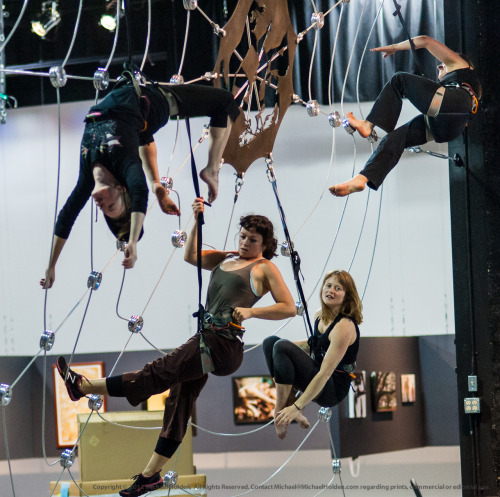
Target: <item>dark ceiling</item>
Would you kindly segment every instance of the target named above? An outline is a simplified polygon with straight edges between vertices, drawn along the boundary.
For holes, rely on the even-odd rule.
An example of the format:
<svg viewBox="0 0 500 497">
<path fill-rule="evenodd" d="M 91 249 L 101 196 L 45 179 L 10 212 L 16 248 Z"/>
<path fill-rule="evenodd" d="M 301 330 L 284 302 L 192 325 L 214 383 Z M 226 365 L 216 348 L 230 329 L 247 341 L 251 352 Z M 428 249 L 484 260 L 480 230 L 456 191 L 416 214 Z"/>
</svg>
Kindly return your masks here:
<svg viewBox="0 0 500 497">
<path fill-rule="evenodd" d="M 6 48 L 5 65 L 6 69 L 20 69 L 47 73 L 50 67 L 61 65 L 66 56 L 72 40 L 78 9 L 78 2 L 74 0 L 60 0 L 59 7 L 61 22 L 43 40 L 31 31 L 31 22 L 41 10 L 41 0 L 30 0 L 22 20 Z M 184 8 L 182 0 L 152 0 L 151 42 L 144 71 L 150 78 L 160 81 L 169 81 L 170 77 L 178 71 L 184 40 L 187 12 Z M 100 16 L 105 12 L 116 13 L 116 4 L 102 0 L 84 0 L 77 36 L 72 51 L 65 68 L 67 74 L 91 77 L 98 68 L 106 65 L 113 45 L 114 33 L 106 30 L 99 25 Z M 200 13 L 195 11 L 191 15 L 187 52 L 182 73 L 186 80 L 196 78 L 213 69 L 215 63 L 217 46 L 212 27 Z M 55 103 L 56 93 L 48 77 L 26 76 L 7 74 L 7 93 L 16 97 L 20 106 L 26 106 Z M 131 51 L 134 63 L 141 65 L 147 38 L 148 10 L 147 0 L 132 0 L 130 29 Z M 61 101 L 89 100 L 95 97 L 95 90 L 88 81 L 76 81 L 70 79 L 61 91 Z M 112 79 L 122 72 L 122 64 L 129 59 L 129 49 L 126 25 L 124 17 L 121 22 L 117 47 L 109 72 Z M 236 0 L 203 0 L 203 11 L 216 23 L 223 26 L 227 20 L 226 12 L 232 12 Z M 19 0 L 4 0 L 4 19 L 6 36 L 10 32 L 20 13 L 23 3 Z"/>
</svg>

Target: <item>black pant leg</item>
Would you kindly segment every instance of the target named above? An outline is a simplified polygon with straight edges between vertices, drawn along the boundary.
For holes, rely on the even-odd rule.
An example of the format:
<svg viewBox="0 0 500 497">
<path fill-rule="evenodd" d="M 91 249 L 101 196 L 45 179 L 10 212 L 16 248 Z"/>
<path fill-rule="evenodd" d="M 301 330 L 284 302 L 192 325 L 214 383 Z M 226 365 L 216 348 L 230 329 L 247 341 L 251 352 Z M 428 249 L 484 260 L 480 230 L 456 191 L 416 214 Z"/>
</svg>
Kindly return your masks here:
<svg viewBox="0 0 500 497">
<path fill-rule="evenodd" d="M 411 121 L 389 133 L 382 139 L 379 145 L 363 168 L 360 173 L 369 179 L 367 185 L 374 190 L 378 189 L 387 175 L 398 163 L 405 148 L 424 144 L 427 141 L 424 115 L 419 115 Z"/>
<path fill-rule="evenodd" d="M 396 72 L 383 89 L 377 98 L 369 114 L 366 119 L 387 132 L 392 132 L 395 128 L 400 115 L 402 104 L 402 99 L 407 98 L 423 115 L 427 112 L 431 101 L 436 91 L 440 86 L 439 84 L 426 78 L 408 73 L 402 72 Z"/>
</svg>

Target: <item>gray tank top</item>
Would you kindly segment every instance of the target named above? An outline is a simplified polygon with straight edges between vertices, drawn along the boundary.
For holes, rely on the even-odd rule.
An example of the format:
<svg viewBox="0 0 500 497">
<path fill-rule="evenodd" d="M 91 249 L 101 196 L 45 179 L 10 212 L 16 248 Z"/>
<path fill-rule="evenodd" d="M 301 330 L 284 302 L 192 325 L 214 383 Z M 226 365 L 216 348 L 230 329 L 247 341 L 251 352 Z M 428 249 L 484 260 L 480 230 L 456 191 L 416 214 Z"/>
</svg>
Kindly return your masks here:
<svg viewBox="0 0 500 497">
<path fill-rule="evenodd" d="M 253 293 L 251 282 L 251 271 L 254 266 L 263 260 L 262 259 L 254 262 L 240 269 L 228 271 L 224 271 L 221 267 L 222 263 L 228 260 L 228 257 L 213 269 L 207 293 L 207 300 L 206 309 L 210 314 L 215 315 L 231 314 L 235 307 L 251 308 L 261 298 Z"/>
</svg>

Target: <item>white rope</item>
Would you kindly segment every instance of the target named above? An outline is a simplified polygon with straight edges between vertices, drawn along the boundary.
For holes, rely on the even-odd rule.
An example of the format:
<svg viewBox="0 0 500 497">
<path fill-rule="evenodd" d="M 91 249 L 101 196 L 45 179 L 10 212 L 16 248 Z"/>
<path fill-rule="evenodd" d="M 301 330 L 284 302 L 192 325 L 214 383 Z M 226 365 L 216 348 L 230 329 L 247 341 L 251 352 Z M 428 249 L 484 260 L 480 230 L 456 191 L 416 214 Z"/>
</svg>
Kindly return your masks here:
<svg viewBox="0 0 500 497">
<path fill-rule="evenodd" d="M 147 57 L 149 52 L 151 33 L 151 17 L 152 13 L 151 0 L 148 0 L 148 14 L 147 33 L 145 49 L 143 59 L 140 67 L 140 71 L 142 72 L 147 59 Z M 120 0 L 118 0 L 119 4 Z"/>
<path fill-rule="evenodd" d="M 83 0 L 80 0 L 79 5 L 78 11 L 73 34 L 69 49 L 68 50 L 67 54 L 62 64 L 62 65 L 63 70 L 65 66 L 68 61 L 72 51 L 76 38 L 79 26 L 81 15 L 83 3 Z"/>
<path fill-rule="evenodd" d="M 214 435 L 229 437 L 236 437 L 243 436 L 255 433 L 264 429 L 274 423 L 274 418 L 264 425 L 255 429 L 246 432 L 236 433 L 227 433 L 215 432 L 201 427 L 191 422 L 189 424 L 194 427 L 204 432 Z"/>
<path fill-rule="evenodd" d="M 276 475 L 287 465 L 300 449 L 311 435 L 313 433 L 319 422 L 319 419 L 318 419 L 303 440 L 287 460 L 270 476 L 265 480 L 258 485 L 255 486 L 249 490 L 238 494 L 231 497 L 239 497 L 245 495 L 254 491 L 268 482 Z"/>
</svg>

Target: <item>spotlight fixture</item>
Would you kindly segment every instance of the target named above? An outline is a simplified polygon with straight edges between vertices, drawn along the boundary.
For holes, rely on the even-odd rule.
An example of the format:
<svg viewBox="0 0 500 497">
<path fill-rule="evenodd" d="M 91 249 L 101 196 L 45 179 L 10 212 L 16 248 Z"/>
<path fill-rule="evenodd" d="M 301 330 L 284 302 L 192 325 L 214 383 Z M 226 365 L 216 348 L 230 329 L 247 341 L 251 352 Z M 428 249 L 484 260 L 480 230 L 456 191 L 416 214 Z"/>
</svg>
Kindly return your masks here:
<svg viewBox="0 0 500 497">
<path fill-rule="evenodd" d="M 99 24 L 104 28 L 109 31 L 115 31 L 117 24 L 116 16 L 114 16 L 107 14 L 103 14 L 100 19 Z"/>
<path fill-rule="evenodd" d="M 101 17 L 99 23 L 102 27 L 111 32 L 115 31 L 118 23 L 118 18 L 121 19 L 124 15 L 124 6 L 123 1 L 118 9 L 118 15 L 113 15 L 105 13 Z M 107 11 L 112 3 L 111 1 L 109 6 L 108 4 Z"/>
<path fill-rule="evenodd" d="M 42 9 L 40 14 L 38 14 L 37 19 L 31 22 L 32 31 L 43 39 L 48 33 L 48 32 L 58 25 L 60 23 L 61 19 L 60 15 L 58 11 L 58 5 L 57 1 L 48 1 L 42 3 Z"/>
</svg>

